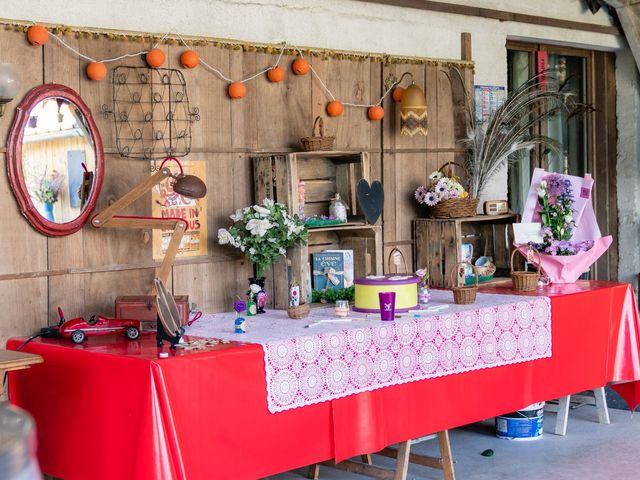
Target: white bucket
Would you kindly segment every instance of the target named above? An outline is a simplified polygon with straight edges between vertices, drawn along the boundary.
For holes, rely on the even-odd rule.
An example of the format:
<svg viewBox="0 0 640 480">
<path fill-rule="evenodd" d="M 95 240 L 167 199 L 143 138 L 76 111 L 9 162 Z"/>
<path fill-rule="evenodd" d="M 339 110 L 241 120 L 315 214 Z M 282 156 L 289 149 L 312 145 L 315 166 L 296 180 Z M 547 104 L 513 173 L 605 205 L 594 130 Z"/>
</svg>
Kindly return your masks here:
<svg viewBox="0 0 640 480">
<path fill-rule="evenodd" d="M 541 438 L 543 434 L 543 422 L 544 402 L 539 402 L 528 406 L 516 412 L 496 417 L 496 436 L 502 439 L 523 441 L 534 440 Z"/>
</svg>

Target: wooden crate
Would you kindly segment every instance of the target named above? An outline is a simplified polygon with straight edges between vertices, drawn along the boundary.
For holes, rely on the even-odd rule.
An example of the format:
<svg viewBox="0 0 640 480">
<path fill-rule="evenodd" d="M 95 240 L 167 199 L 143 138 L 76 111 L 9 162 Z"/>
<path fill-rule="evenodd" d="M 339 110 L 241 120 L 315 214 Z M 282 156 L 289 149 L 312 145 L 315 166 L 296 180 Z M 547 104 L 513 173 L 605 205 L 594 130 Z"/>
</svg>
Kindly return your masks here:
<svg viewBox="0 0 640 480">
<path fill-rule="evenodd" d="M 350 249 L 354 251 L 354 274 L 357 278 L 371 273 L 382 274 L 382 225 L 371 225 L 366 222 L 357 205 L 356 186 L 360 179 L 370 180 L 369 156 L 367 152 L 331 152 L 269 153 L 253 157 L 255 201 L 260 203 L 265 197 L 288 205 L 290 213 L 299 214 L 298 185 L 300 180 L 305 181 L 305 215 L 328 215 L 331 198 L 338 192 L 349 207 L 348 223 L 344 224 L 310 229 L 309 244 L 289 249 L 286 261 L 279 261 L 273 268 L 272 294 L 276 309 L 288 306 L 288 287 L 292 279 L 298 281 L 303 289 L 302 298 L 310 298 L 311 274 L 310 262 L 312 253 L 330 249 Z"/>
<path fill-rule="evenodd" d="M 492 257 L 497 268 L 495 278 L 509 277 L 509 257 L 513 240 L 513 231 L 511 225 L 518 220 L 518 216 L 513 214 L 491 216 L 485 215 L 454 219 L 414 219 L 414 268 L 427 268 L 430 276 L 430 286 L 451 288 L 450 272 L 461 259 L 461 244 L 470 242 L 474 248 L 474 258 L 484 255 Z"/>
</svg>

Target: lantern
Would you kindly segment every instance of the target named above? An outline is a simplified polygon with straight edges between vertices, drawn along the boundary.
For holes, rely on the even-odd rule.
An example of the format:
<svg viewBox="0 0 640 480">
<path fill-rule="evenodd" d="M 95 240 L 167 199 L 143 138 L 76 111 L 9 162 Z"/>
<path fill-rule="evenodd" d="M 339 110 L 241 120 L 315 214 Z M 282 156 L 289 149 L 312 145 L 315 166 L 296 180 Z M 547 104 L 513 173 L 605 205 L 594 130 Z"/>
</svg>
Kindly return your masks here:
<svg viewBox="0 0 640 480">
<path fill-rule="evenodd" d="M 400 111 L 401 129 L 400 134 L 404 136 L 412 136 L 419 134 L 426 136 L 428 131 L 427 112 L 426 98 L 422 90 L 413 82 L 402 94 Z"/>
</svg>

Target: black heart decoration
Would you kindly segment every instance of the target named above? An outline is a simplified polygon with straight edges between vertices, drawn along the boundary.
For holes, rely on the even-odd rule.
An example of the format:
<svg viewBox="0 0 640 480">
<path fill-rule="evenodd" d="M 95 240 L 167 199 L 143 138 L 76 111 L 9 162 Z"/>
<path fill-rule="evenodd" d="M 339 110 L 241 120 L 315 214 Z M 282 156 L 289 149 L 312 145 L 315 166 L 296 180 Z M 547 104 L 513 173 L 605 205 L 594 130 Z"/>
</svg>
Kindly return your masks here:
<svg viewBox="0 0 640 480">
<path fill-rule="evenodd" d="M 384 200 L 384 191 L 381 182 L 377 181 L 372 182 L 371 186 L 366 179 L 361 179 L 357 185 L 357 198 L 360 208 L 364 214 L 366 219 L 370 224 L 374 224 L 380 216 L 383 210 Z"/>
</svg>

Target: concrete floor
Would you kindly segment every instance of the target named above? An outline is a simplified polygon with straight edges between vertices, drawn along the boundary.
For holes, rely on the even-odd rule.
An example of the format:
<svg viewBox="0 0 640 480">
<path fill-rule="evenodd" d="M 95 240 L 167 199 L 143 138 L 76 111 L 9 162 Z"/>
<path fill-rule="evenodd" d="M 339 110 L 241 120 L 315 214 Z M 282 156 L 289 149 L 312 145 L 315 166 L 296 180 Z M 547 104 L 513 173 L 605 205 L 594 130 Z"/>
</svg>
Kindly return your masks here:
<svg viewBox="0 0 640 480">
<path fill-rule="evenodd" d="M 632 415 L 629 411 L 610 409 L 611 425 L 597 424 L 597 414 L 594 407 L 584 406 L 570 412 L 567 435 L 563 438 L 552 433 L 556 417 L 554 413 L 545 412 L 545 435 L 537 441 L 519 442 L 500 440 L 494 436 L 493 422 L 489 421 L 460 428 L 451 432 L 451 443 L 455 461 L 457 480 L 640 480 L 640 415 Z M 441 471 L 410 465 L 408 479 L 442 479 Z M 361 476 L 323 467 L 320 478 L 324 480 L 363 480 L 368 477 Z M 434 455 L 438 453 L 436 440 L 412 446 L 414 452 Z M 300 471 L 271 476 L 268 480 L 301 480 Z M 374 464 L 391 467 L 394 461 L 383 457 L 374 456 Z M 486 449 L 494 449 L 494 457 L 484 457 L 479 454 Z"/>
</svg>

